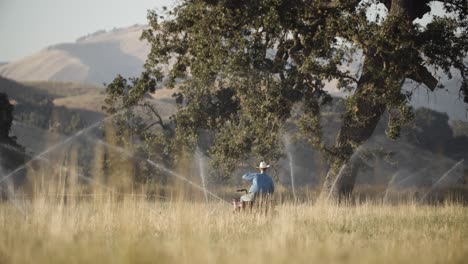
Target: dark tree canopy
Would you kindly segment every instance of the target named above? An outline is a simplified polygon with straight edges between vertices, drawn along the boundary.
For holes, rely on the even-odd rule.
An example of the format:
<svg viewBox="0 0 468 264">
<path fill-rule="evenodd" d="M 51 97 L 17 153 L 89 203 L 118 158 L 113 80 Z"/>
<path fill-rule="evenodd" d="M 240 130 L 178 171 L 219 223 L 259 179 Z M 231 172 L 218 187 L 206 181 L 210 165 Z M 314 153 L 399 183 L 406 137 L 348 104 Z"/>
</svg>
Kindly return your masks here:
<svg viewBox="0 0 468 264">
<path fill-rule="evenodd" d="M 13 120 L 13 107 L 10 103 L 6 94 L 0 93 L 0 138 L 8 138 Z"/>
<path fill-rule="evenodd" d="M 8 173 L 25 163 L 24 148 L 16 143 L 16 138 L 9 136 L 13 120 L 13 107 L 10 103 L 7 95 L 3 93 L 0 93 L 0 177 L 2 178 Z M 14 186 L 19 186 L 23 182 L 25 177 L 24 173 L 18 173 L 13 179 Z M 6 182 L 2 181 L 0 188 L 0 192 L 3 199 L 7 197 L 7 191 Z"/>
<path fill-rule="evenodd" d="M 468 103 L 467 73 L 468 29 L 466 1 L 442 1 L 444 9 L 451 15 L 435 18 L 424 27 L 413 21 L 430 12 L 429 1 L 391 0 L 380 1 L 258 0 L 254 1 L 212 0 L 184 0 L 173 10 L 160 14 L 150 10 L 148 16 L 150 27 L 141 37 L 151 43 L 151 50 L 145 65 L 145 78 L 155 80 L 149 85 L 137 86 L 146 91 L 152 90 L 157 82 L 167 81 L 168 86 L 179 86 L 177 98 L 181 108 L 172 120 L 173 138 L 181 146 L 192 148 L 199 144 L 200 136 L 209 132 L 210 138 L 208 152 L 217 167 L 228 175 L 240 161 L 250 156 L 260 159 L 276 160 L 281 154 L 281 138 L 287 122 L 293 121 L 312 145 L 323 152 L 328 158 L 330 169 L 324 184 L 324 190 L 346 194 L 353 190 L 356 169 L 349 162 L 354 150 L 370 137 L 382 115 L 388 113 L 387 135 L 392 138 L 398 137 L 401 126 L 413 117 L 412 110 L 408 103 L 411 94 L 402 90 L 405 79 L 411 79 L 432 90 L 439 88 L 434 69 L 441 70 L 450 77 L 453 69 L 457 70 L 461 77 L 460 93 L 464 101 Z M 341 128 L 333 146 L 323 143 L 319 109 L 331 99 L 325 88 L 326 82 L 338 80 L 338 88 L 353 92 L 347 99 Z M 353 71 L 350 65 L 357 59 L 362 61 L 358 71 Z M 376 6 L 385 8 L 384 14 L 371 16 Z M 162 65 L 170 65 L 166 80 L 162 74 Z M 300 113 L 298 118 L 290 119 L 294 110 Z M 340 171 L 347 163 L 350 169 Z M 140 92 L 137 101 L 145 94 Z"/>
</svg>

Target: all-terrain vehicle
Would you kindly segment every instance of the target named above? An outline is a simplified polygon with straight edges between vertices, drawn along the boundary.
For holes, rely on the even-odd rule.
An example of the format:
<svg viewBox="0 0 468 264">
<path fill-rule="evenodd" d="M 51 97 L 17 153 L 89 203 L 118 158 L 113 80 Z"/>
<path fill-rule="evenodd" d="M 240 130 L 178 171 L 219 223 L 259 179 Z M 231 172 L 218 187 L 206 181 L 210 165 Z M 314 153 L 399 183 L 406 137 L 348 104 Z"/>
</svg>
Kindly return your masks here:
<svg viewBox="0 0 468 264">
<path fill-rule="evenodd" d="M 254 199 L 251 201 L 243 201 L 239 198 L 234 198 L 232 201 L 234 212 L 257 212 L 266 214 L 273 211 L 275 203 L 273 198 L 273 194 L 265 193 L 254 195 Z M 245 192 L 245 194 L 249 194 L 248 193 L 247 189 L 239 189 L 235 191 L 239 193 Z"/>
</svg>

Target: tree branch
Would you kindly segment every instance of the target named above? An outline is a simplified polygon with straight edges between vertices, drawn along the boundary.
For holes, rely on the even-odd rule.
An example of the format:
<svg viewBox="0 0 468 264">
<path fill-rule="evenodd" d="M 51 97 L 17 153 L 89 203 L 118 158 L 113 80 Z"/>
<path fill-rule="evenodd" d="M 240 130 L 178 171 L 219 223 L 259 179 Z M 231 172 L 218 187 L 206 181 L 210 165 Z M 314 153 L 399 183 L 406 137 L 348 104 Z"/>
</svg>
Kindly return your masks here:
<svg viewBox="0 0 468 264">
<path fill-rule="evenodd" d="M 418 65 L 416 71 L 412 73 L 408 76 L 407 77 L 414 80 L 415 81 L 421 83 L 425 85 L 432 91 L 436 88 L 438 81 L 427 69 L 427 68 L 422 65 Z"/>
<path fill-rule="evenodd" d="M 333 74 L 343 79 L 348 79 L 356 83 L 357 84 L 359 82 L 358 79 L 355 78 L 346 74 L 347 73 L 340 72 L 339 70 L 335 73 Z"/>
<path fill-rule="evenodd" d="M 153 126 L 157 124 L 158 124 L 165 130 L 169 130 L 170 128 L 165 124 L 164 123 L 160 114 L 155 110 L 153 106 L 145 102 L 142 106 L 147 107 L 158 119 L 159 120 L 149 125 L 145 128 L 145 130 L 148 129 Z"/>
</svg>

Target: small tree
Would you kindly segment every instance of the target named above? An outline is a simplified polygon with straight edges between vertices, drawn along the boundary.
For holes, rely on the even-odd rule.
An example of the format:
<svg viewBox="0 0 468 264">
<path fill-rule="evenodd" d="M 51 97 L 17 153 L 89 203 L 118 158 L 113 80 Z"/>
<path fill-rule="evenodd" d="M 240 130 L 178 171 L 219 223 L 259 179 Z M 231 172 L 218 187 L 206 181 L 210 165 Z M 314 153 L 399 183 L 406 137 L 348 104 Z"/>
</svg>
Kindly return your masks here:
<svg viewBox="0 0 468 264">
<path fill-rule="evenodd" d="M 2 181 L 0 188 L 2 198 L 4 199 L 8 197 L 7 188 L 7 179 L 3 179 L 6 175 L 20 166 L 25 163 L 25 149 L 16 142 L 16 138 L 9 136 L 13 120 L 13 107 L 10 103 L 6 94 L 0 92 L 0 173 L 2 174 L 0 180 Z M 14 175 L 13 180 L 14 187 L 17 187 L 22 184 L 25 178 L 25 174 L 21 172 Z"/>
<path fill-rule="evenodd" d="M 129 151 L 133 155 L 122 155 L 122 153 L 115 153 L 116 149 L 109 149 L 108 155 L 106 155 L 105 166 L 107 169 L 111 168 L 119 170 L 120 165 L 131 162 L 135 170 L 133 181 L 148 183 L 157 181 L 164 185 L 167 181 L 166 174 L 158 171 L 143 160 L 149 159 L 162 164 L 167 167 L 171 167 L 173 160 L 173 151 L 171 138 L 173 138 L 173 127 L 164 121 L 158 112 L 153 102 L 144 99 L 144 95 L 149 92 L 155 92 L 156 80 L 162 78 L 158 75 L 157 79 L 149 78 L 148 73 L 143 73 L 140 78 L 133 78 L 129 82 L 120 75 L 115 78 L 107 87 L 106 92 L 105 104 L 102 109 L 114 118 L 104 125 L 104 135 L 107 140 L 107 143 Z M 145 121 L 143 115 L 149 116 Z M 150 120 L 149 124 L 146 120 Z M 118 155 L 110 155 L 113 153 Z"/>
</svg>

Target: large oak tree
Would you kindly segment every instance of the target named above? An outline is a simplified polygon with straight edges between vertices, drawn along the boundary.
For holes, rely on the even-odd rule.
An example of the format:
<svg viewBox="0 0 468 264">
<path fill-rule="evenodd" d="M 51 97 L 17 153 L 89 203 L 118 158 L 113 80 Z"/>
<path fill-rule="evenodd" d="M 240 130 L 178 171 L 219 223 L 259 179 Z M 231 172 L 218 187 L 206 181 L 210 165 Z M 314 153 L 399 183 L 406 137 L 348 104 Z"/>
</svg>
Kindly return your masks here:
<svg viewBox="0 0 468 264">
<path fill-rule="evenodd" d="M 412 118 L 412 111 L 408 104 L 411 94 L 401 89 L 407 78 L 422 84 L 419 89 L 435 89 L 439 88 L 436 72 L 442 72 L 450 76 L 452 71 L 457 70 L 461 77 L 460 93 L 464 101 L 468 102 L 467 70 L 466 59 L 468 48 L 467 32 L 468 24 L 466 0 L 439 1 L 448 15 L 433 18 L 429 24 L 422 26 L 414 21 L 431 11 L 431 1 L 395 0 L 366 1 L 282 0 L 183 0 L 172 10 L 161 13 L 150 11 L 148 15 L 150 26 L 141 36 L 152 45 L 142 75 L 143 85 L 136 79 L 133 104 L 143 97 L 144 92 L 153 89 L 156 83 L 164 81 L 170 86 L 179 85 L 177 98 L 181 108 L 172 120 L 172 126 L 158 121 L 166 129 L 174 130 L 170 134 L 179 146 L 194 147 L 202 134 L 209 134 L 209 154 L 217 167 L 227 175 L 242 160 L 251 155 L 258 158 L 277 159 L 281 152 L 281 134 L 294 109 L 300 108 L 301 116 L 294 120 L 304 136 L 329 159 L 330 169 L 324 181 L 323 193 L 331 198 L 352 193 L 358 167 L 352 157 L 357 148 L 370 137 L 383 114 L 388 113 L 387 135 L 392 138 L 398 138 L 400 127 Z M 320 118 L 320 107 L 331 99 L 324 87 L 330 80 L 338 80 L 338 88 L 353 92 L 347 97 L 340 130 L 334 144 L 326 144 L 323 139 Z M 362 61 L 356 73 L 349 65 L 357 59 Z M 170 65 L 166 78 L 161 74 L 163 65 Z M 127 98 L 133 98 L 131 88 Z M 376 7 L 384 10 L 376 13 Z"/>
</svg>

